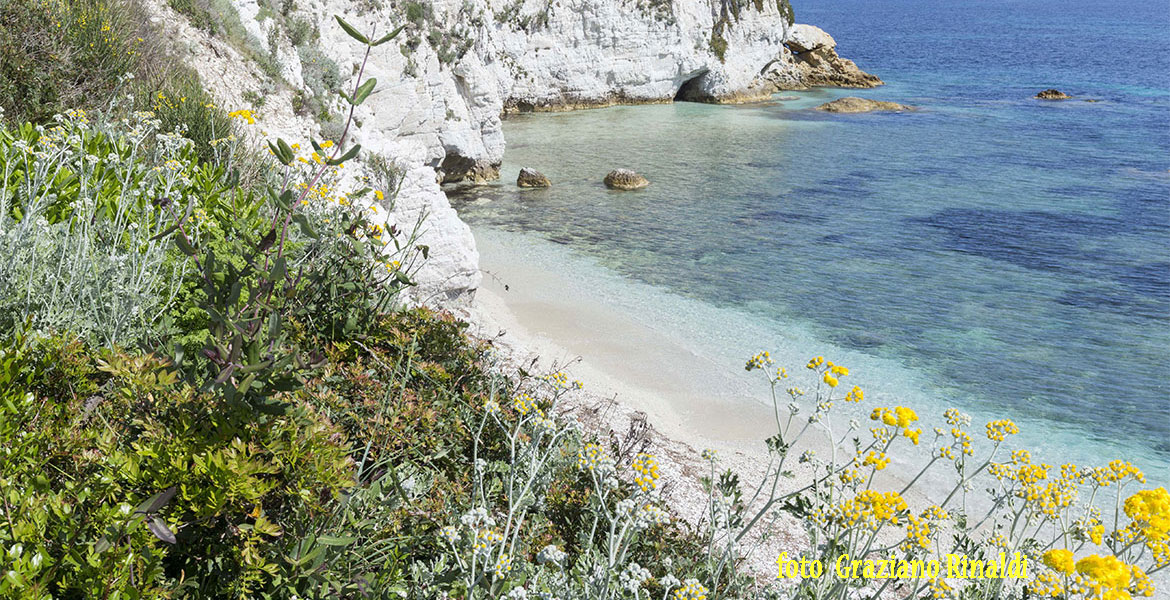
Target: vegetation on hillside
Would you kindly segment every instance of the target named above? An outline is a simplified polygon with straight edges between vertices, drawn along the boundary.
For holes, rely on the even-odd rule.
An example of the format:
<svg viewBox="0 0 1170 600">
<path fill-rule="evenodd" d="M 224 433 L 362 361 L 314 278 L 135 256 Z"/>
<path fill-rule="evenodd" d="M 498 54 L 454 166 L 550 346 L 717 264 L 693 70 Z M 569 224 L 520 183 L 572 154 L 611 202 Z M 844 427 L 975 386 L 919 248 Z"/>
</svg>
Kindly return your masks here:
<svg viewBox="0 0 1170 600">
<path fill-rule="evenodd" d="M 950 409 L 932 432 L 909 407 L 875 407 L 868 425 L 835 423 L 834 403 L 864 403 L 864 391 L 845 384 L 850 370 L 817 357 L 808 363 L 803 390 L 764 353 L 746 366 L 769 377 L 776 422 L 764 478 L 749 486 L 706 450 L 705 516 L 699 524 L 682 521 L 667 507 L 658 459 L 643 449 L 585 432 L 564 412 L 565 397 L 580 385 L 561 373 L 511 371 L 494 362 L 491 346 L 466 336 L 466 325 L 443 313 L 397 304 L 429 249 L 390 222 L 379 202 L 389 190 L 366 188 L 340 175 L 361 153 L 349 139 L 352 111 L 334 141 L 268 142 L 270 173 L 241 180 L 239 141 L 224 132 L 202 142 L 189 138 L 213 113 L 167 108 L 120 107 L 110 101 L 124 81 L 77 100 L 91 108 L 4 116 L 29 123 L 0 130 L 0 326 L 0 598 L 368 598 L 559 599 L 850 598 L 886 593 L 908 598 L 1125 598 L 1155 593 L 1149 577 L 1170 564 L 1170 492 L 1142 487 L 1145 475 L 1123 460 L 1102 467 L 1048 466 L 1006 446 L 1017 426 L 994 420 L 975 435 L 968 416 Z M 781 584 L 746 574 L 741 556 L 783 512 L 799 517 L 812 543 L 808 556 L 780 555 Z M 963 553 L 983 571 L 1002 553 L 1032 561 L 1023 579 L 950 577 L 946 555 Z M 876 480 L 895 454 L 924 444 L 932 449 L 919 474 L 900 490 L 876 490 Z M 63 103 L 65 89 L 35 86 L 22 69 L 66 68 L 34 62 L 4 73 L 11 88 Z M 928 471 L 952 482 L 936 505 L 912 506 L 909 492 Z M 365 102 L 377 84 L 358 66 L 343 98 L 351 108 Z M 38 23 L 58 5 L 4 4 L 6 18 Z M 398 34 L 366 34 L 337 21 L 369 55 Z M 827 458 L 792 450 L 813 435 L 824 435 L 834 450 Z M 905 564 L 884 580 L 871 561 L 890 558 Z M 790 486 L 793 463 L 806 464 L 810 475 Z M 970 498 L 985 489 L 988 511 L 976 513 Z M 191 121 L 163 119 L 167 109 Z"/>
</svg>

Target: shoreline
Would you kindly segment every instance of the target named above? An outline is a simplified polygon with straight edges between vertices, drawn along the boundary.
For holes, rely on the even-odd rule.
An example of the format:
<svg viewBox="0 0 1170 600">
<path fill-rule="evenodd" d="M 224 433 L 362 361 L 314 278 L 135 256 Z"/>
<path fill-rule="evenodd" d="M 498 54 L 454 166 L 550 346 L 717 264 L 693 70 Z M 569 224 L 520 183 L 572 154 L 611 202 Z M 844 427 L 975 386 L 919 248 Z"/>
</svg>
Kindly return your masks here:
<svg viewBox="0 0 1170 600">
<path fill-rule="evenodd" d="M 585 385 L 582 390 L 571 393 L 561 410 L 580 421 L 585 431 L 624 446 L 642 444 L 659 459 L 663 472 L 663 495 L 676 514 L 693 525 L 704 521 L 707 496 L 700 482 L 710 468 L 700 454 L 708 448 L 717 451 L 719 472 L 729 469 L 740 475 L 745 497 L 750 497 L 771 461 L 764 440 L 776 433 L 774 409 L 762 403 L 769 391 L 760 373 L 744 373 L 741 361 L 736 369 L 690 349 L 684 336 L 661 330 L 621 305 L 623 300 L 595 290 L 589 296 L 588 283 L 567 272 L 551 272 L 525 254 L 518 235 L 513 244 L 501 243 L 501 233 L 475 230 L 485 277 L 468 312 L 472 335 L 490 342 L 510 369 L 523 367 L 540 371 L 562 369 Z M 792 515 L 784 512 L 769 526 L 756 529 L 743 544 L 744 570 L 759 579 L 775 579 L 776 557 L 785 551 L 790 556 L 810 550 L 804 526 Z M 780 481 L 780 492 L 796 490 L 812 478 L 811 465 L 799 463 L 796 458 L 807 449 L 826 457 L 832 451 L 823 434 L 812 431 L 791 448 L 785 467 L 794 475 Z M 910 477 L 890 468 L 874 479 L 878 489 L 901 489 Z M 907 499 L 924 506 L 930 501 L 918 488 L 907 493 Z M 696 369 L 704 375 L 703 380 L 692 376 Z"/>
</svg>

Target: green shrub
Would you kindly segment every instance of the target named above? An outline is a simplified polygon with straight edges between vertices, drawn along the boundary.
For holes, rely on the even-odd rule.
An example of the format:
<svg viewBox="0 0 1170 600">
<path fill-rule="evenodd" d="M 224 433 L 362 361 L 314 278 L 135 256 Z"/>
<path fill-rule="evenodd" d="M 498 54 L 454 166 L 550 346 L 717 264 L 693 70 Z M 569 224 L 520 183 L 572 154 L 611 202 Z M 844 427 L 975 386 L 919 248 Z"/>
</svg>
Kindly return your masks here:
<svg viewBox="0 0 1170 600">
<path fill-rule="evenodd" d="M 129 344 L 158 339 L 160 321 L 183 276 L 184 265 L 167 260 L 170 243 L 157 237 L 167 228 L 167 209 L 160 199 L 183 194 L 196 167 L 189 144 L 174 136 L 154 137 L 160 122 L 146 114 L 135 118 L 126 134 L 117 136 L 91 124 L 83 111 L 74 111 L 58 125 L 48 129 L 26 125 L 17 132 L 0 128 L 0 251 L 7 259 L 0 264 L 0 330 L 10 331 L 31 318 L 39 331 L 66 331 L 104 345 Z"/>
<path fill-rule="evenodd" d="M 113 116 L 126 116 L 135 109 L 156 111 L 166 132 L 182 124 L 187 137 L 195 141 L 200 159 L 212 160 L 211 140 L 228 137 L 234 132 L 224 113 L 213 106 L 194 71 L 170 54 L 167 41 L 160 38 L 143 9 L 133 0 L 84 0 L 80 2 L 11 0 L 0 4 L 0 91 L 0 108 L 9 123 L 51 124 L 55 115 L 74 109 L 112 112 Z M 132 97 L 128 103 L 122 94 Z"/>
<path fill-rule="evenodd" d="M 21 598 L 75 597 L 169 597 L 175 590 L 198 597 L 240 597 L 252 595 L 277 572 L 297 573 L 285 560 L 295 523 L 308 523 L 323 514 L 326 505 L 352 485 L 352 464 L 334 431 L 306 410 L 292 408 L 282 415 L 258 418 L 212 394 L 197 391 L 159 359 L 113 351 L 98 354 L 82 345 L 57 339 L 34 343 L 18 336 L 0 351 L 0 436 L 6 456 L 0 475 L 10 517 L 0 527 L 0 543 L 28 557 L 0 588 L 0 597 Z"/>
<path fill-rule="evenodd" d="M 54 115 L 70 108 L 93 109 L 108 102 L 126 73 L 139 73 L 144 63 L 158 58 L 156 49 L 142 41 L 150 35 L 141 24 L 147 20 L 136 5 L 118 0 L 83 0 L 76 2 L 60 0 L 10 0 L 0 3 L 0 97 L 0 107 L 13 122 L 49 123 Z"/>
</svg>

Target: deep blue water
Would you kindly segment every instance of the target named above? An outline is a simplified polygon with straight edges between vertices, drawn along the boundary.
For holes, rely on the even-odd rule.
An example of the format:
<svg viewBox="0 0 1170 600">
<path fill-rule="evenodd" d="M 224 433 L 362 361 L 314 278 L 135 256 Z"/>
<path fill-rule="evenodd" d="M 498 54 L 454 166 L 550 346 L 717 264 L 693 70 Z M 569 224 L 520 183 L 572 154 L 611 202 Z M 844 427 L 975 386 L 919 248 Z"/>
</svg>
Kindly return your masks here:
<svg viewBox="0 0 1170 600">
<path fill-rule="evenodd" d="M 505 183 L 523 166 L 537 167 L 555 181 L 551 190 L 519 193 L 510 184 L 477 193 L 496 200 L 459 206 L 471 224 L 539 235 L 589 254 L 619 274 L 715 305 L 741 309 L 759 317 L 761 331 L 807 330 L 819 337 L 809 355 L 837 346 L 916 371 L 915 394 L 978 412 L 1046 423 L 1064 440 L 1086 440 L 1092 458 L 1113 459 L 1107 452 L 1126 451 L 1161 481 L 1170 481 L 1170 226 L 1170 1 L 1106 2 L 1038 0 L 964 2 L 844 0 L 794 0 L 797 21 L 819 25 L 837 38 L 839 52 L 888 82 L 876 90 L 824 90 L 786 95 L 800 98 L 744 108 L 680 104 L 526 116 L 506 121 Z M 904 114 L 827 115 L 808 108 L 846 94 L 919 105 L 922 111 Z M 655 183 L 638 193 L 610 193 L 597 184 L 602 174 L 617 166 L 632 166 Z M 1072 94 L 1075 100 L 1043 103 L 1030 97 L 1050 86 Z"/>
</svg>

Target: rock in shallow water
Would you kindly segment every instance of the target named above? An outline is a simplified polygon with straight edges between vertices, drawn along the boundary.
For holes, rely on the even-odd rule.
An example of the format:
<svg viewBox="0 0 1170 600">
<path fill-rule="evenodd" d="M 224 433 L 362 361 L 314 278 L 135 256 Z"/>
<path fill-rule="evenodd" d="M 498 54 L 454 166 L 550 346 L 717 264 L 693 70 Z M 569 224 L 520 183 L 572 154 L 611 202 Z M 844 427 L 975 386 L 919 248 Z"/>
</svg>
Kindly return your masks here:
<svg viewBox="0 0 1170 600">
<path fill-rule="evenodd" d="M 613 170 L 605 177 L 604 182 L 608 188 L 622 190 L 630 190 L 639 189 L 648 186 L 650 182 L 646 178 L 631 170 L 622 168 Z"/>
<path fill-rule="evenodd" d="M 517 181 L 517 186 L 522 187 L 536 188 L 551 187 L 551 182 L 547 177 L 538 171 L 526 167 L 521 169 Z"/>
<path fill-rule="evenodd" d="M 836 113 L 858 113 L 880 111 L 899 112 L 916 110 L 916 107 L 885 101 L 879 101 L 854 97 L 844 97 L 816 107 L 817 110 Z"/>
<path fill-rule="evenodd" d="M 1048 89 L 1040 92 L 1034 97 L 1038 99 L 1049 100 L 1062 100 L 1071 98 L 1071 96 L 1055 89 Z"/>
</svg>

